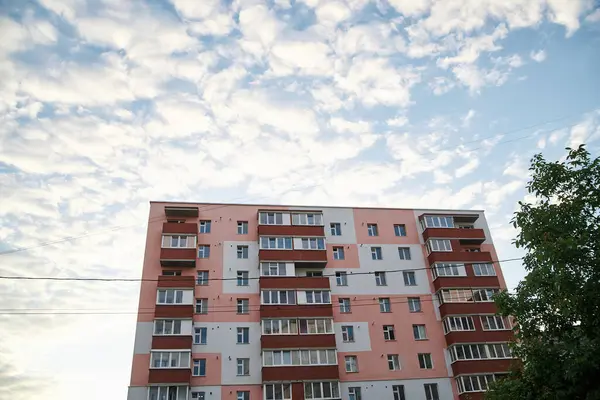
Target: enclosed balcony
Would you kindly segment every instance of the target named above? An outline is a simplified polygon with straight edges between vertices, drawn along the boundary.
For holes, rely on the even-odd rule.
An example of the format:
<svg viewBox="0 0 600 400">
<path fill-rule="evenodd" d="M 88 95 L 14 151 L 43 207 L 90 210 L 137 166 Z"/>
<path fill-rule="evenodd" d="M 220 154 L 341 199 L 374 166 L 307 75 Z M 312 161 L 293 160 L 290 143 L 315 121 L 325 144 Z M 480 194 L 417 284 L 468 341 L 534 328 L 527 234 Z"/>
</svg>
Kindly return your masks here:
<svg viewBox="0 0 600 400">
<path fill-rule="evenodd" d="M 432 251 L 428 256 L 428 261 L 430 265 L 431 265 L 437 262 L 456 263 L 464 263 L 468 264 L 475 263 L 488 263 L 493 261 L 493 258 L 490 252 L 478 252 L 456 251 Z"/>
<path fill-rule="evenodd" d="M 161 369 L 157 369 L 151 368 L 149 371 L 148 383 L 153 384 L 158 384 L 181 383 L 187 383 L 189 384 L 191 376 L 191 368 L 171 369 L 167 368 Z"/>
<path fill-rule="evenodd" d="M 308 381 L 331 380 L 339 380 L 339 374 L 338 365 L 315 366 L 311 366 L 262 367 L 262 379 L 264 382 L 273 381 Z"/>
<path fill-rule="evenodd" d="M 172 218 L 181 217 L 185 218 L 190 217 L 198 217 L 199 213 L 198 207 L 188 206 L 165 206 L 165 216 Z"/>
<path fill-rule="evenodd" d="M 486 239 L 484 230 L 479 228 L 475 229 L 453 228 L 430 228 L 426 227 L 423 232 L 423 237 L 426 242 L 429 238 L 450 239 L 458 239 L 465 242 L 474 244 L 479 243 L 483 243 Z"/>
<path fill-rule="evenodd" d="M 194 235 L 198 233 L 198 225 L 195 223 L 181 223 L 167 222 L 163 224 L 163 228 L 162 233 L 165 234 L 194 234 Z"/>
<path fill-rule="evenodd" d="M 195 267 L 196 263 L 196 256 L 197 248 L 161 248 L 160 256 L 160 260 L 161 266 L 166 267 Z"/>
<path fill-rule="evenodd" d="M 259 280 L 260 289 L 330 289 L 330 282 L 328 277 L 308 277 L 304 276 L 292 277 L 287 276 L 279 277 L 266 277 L 262 276 Z"/>
</svg>

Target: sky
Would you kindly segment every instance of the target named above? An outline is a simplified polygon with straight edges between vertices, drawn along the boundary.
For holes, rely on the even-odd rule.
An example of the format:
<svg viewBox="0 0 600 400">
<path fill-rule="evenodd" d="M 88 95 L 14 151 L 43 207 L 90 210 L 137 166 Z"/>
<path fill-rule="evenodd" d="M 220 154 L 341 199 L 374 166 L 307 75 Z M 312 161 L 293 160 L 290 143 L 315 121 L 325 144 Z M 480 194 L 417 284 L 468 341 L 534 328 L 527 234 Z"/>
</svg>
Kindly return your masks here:
<svg viewBox="0 0 600 400">
<path fill-rule="evenodd" d="M 201 0 L 0 0 L 0 254 L 0 275 L 43 277 L 140 277 L 149 200 L 289 204 L 484 209 L 501 260 L 523 255 L 510 244 L 516 233 L 509 222 L 519 200 L 530 199 L 526 191 L 529 160 L 539 151 L 552 161 L 564 157 L 566 147 L 586 143 L 593 156 L 600 154 L 600 5 L 591 0 Z M 139 283 L 20 281 L 0 279 L 0 399 L 124 399 L 129 381 Z M 526 274 L 518 261 L 501 264 L 510 289 Z M 22 315 L 25 309 L 50 315 Z"/>
</svg>

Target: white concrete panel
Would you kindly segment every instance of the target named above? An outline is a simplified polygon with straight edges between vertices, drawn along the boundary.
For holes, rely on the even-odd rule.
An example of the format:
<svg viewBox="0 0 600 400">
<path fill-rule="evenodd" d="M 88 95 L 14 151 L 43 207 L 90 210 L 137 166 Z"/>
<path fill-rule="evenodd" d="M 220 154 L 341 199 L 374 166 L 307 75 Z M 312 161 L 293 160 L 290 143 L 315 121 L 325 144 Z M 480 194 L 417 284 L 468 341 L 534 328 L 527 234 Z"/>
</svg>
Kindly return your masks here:
<svg viewBox="0 0 600 400">
<path fill-rule="evenodd" d="M 448 373 L 449 376 L 454 376 L 453 371 L 451 367 L 451 363 L 452 363 L 450 355 L 447 348 L 444 348 L 444 351 L 443 351 L 445 363 Z"/>
<path fill-rule="evenodd" d="M 147 400 L 148 395 L 148 391 L 147 387 L 131 386 L 128 389 L 128 391 L 127 400 Z"/>
<path fill-rule="evenodd" d="M 358 253 L 360 266 L 359 270 L 353 269 L 346 269 L 348 276 L 348 287 L 336 287 L 335 294 L 353 294 L 358 295 L 369 294 L 417 294 L 430 293 L 425 261 L 420 245 L 400 245 L 380 244 L 368 245 L 358 245 Z M 352 276 L 352 272 L 376 272 L 379 271 L 387 272 L 386 277 L 387 286 L 376 286 L 374 275 L 359 275 L 359 278 Z M 405 286 L 402 271 L 414 270 L 416 279 L 416 286 Z M 398 253 L 398 247 L 410 247 L 411 260 L 401 260 Z M 371 254 L 371 247 L 381 247 L 383 259 L 379 260 L 373 260 Z M 331 285 L 336 285 L 334 280 Z"/>
<path fill-rule="evenodd" d="M 371 344 L 369 332 L 369 322 L 344 322 L 342 323 L 334 323 L 334 328 L 336 339 L 336 344 L 338 352 L 350 352 L 371 351 Z M 342 338 L 342 326 L 354 326 L 354 342 L 344 342 Z"/>
<path fill-rule="evenodd" d="M 282 217 L 283 225 L 291 225 L 291 214 L 289 213 L 283 213 Z"/>
<path fill-rule="evenodd" d="M 149 354 L 150 352 L 153 332 L 153 322 L 137 322 L 135 335 L 134 350 L 134 354 Z"/>
<path fill-rule="evenodd" d="M 293 240 L 293 248 L 296 249 L 302 249 L 302 238 L 296 237 L 294 237 Z"/>
<path fill-rule="evenodd" d="M 190 393 L 195 392 L 204 392 L 205 394 L 205 399 L 208 400 L 221 400 L 221 386 L 192 386 L 190 389 Z M 190 397 L 191 399 L 191 394 Z"/>
<path fill-rule="evenodd" d="M 238 294 L 259 293 L 259 280 L 254 278 L 258 278 L 260 275 L 258 256 L 259 247 L 257 242 L 251 241 L 225 241 L 223 244 L 223 277 L 226 278 L 223 282 L 223 293 L 232 293 Z M 237 271 L 248 271 L 249 278 L 249 286 L 237 286 Z M 248 259 L 237 259 L 237 246 L 248 246 Z"/>
<path fill-rule="evenodd" d="M 183 303 L 181 304 L 189 305 L 193 305 L 194 303 L 194 291 L 193 289 L 191 290 L 183 290 Z"/>
<path fill-rule="evenodd" d="M 296 294 L 297 304 L 299 304 L 306 305 L 307 303 L 306 292 L 304 291 L 297 291 Z"/>
<path fill-rule="evenodd" d="M 362 399 L 393 399 L 392 385 L 403 385 L 406 399 L 415 400 L 426 400 L 424 384 L 436 383 L 438 386 L 438 392 L 440 400 L 450 400 L 454 398 L 452 391 L 451 380 L 448 378 L 435 378 L 431 379 L 408 379 L 404 380 L 372 381 L 341 382 L 340 387 L 342 398 L 348 399 L 348 387 L 361 387 Z"/>
<path fill-rule="evenodd" d="M 332 244 L 355 244 L 357 242 L 354 224 L 354 216 L 352 208 L 322 208 L 320 207 L 316 209 L 319 209 L 323 211 L 323 218 L 325 234 L 327 243 Z M 339 236 L 331 236 L 330 225 L 332 223 L 340 223 L 342 234 Z M 315 210 L 315 208 L 307 207 L 298 207 L 294 210 Z"/>
<path fill-rule="evenodd" d="M 261 332 L 260 323 L 214 323 L 195 323 L 194 327 L 207 327 L 207 345 L 193 345 L 192 349 L 192 353 L 220 353 L 222 361 L 222 384 L 240 385 L 253 384 L 261 384 L 261 367 L 262 369 L 260 340 Z M 250 376 L 237 376 L 237 358 L 250 358 Z M 237 327 L 249 327 L 249 344 L 237 344 Z"/>
</svg>

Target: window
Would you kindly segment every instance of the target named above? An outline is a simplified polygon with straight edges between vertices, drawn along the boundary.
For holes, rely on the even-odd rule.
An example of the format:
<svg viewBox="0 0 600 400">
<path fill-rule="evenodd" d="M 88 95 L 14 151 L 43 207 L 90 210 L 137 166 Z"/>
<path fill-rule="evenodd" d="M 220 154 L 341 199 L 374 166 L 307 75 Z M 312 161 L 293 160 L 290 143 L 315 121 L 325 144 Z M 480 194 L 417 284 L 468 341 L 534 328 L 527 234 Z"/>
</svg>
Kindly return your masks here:
<svg viewBox="0 0 600 400">
<path fill-rule="evenodd" d="M 199 228 L 199 233 L 210 233 L 211 231 L 211 221 L 209 220 L 202 220 L 199 225 L 200 229 Z"/>
<path fill-rule="evenodd" d="M 330 223 L 330 232 L 331 236 L 341 236 L 341 224 L 339 223 Z"/>
<path fill-rule="evenodd" d="M 351 311 L 351 307 L 350 298 L 339 298 L 340 313 L 350 313 Z"/>
<path fill-rule="evenodd" d="M 392 386 L 393 396 L 393 400 L 406 400 L 405 395 L 404 386 L 402 385 L 394 385 Z"/>
<path fill-rule="evenodd" d="M 344 248 L 340 246 L 335 246 L 337 247 L 333 247 L 333 259 L 336 260 L 344 260 L 345 258 Z"/>
<path fill-rule="evenodd" d="M 304 350 L 263 350 L 263 365 L 268 367 L 273 366 L 307 365 L 337 365 L 337 357 L 335 349 L 308 349 Z"/>
<path fill-rule="evenodd" d="M 195 376 L 206 376 L 206 359 L 194 359 L 193 362 L 192 375 Z"/>
<path fill-rule="evenodd" d="M 260 249 L 293 249 L 292 241 L 292 237 L 260 237 Z"/>
<path fill-rule="evenodd" d="M 191 392 L 191 398 L 194 400 L 196 399 L 201 400 L 205 400 L 205 392 L 201 392 L 195 391 L 193 392 Z"/>
<path fill-rule="evenodd" d="M 293 213 L 292 216 L 292 225 L 323 225 L 322 214 L 312 213 Z"/>
<path fill-rule="evenodd" d="M 351 400 L 362 400 L 361 393 L 361 388 L 359 387 L 348 387 L 349 395 L 348 399 Z"/>
<path fill-rule="evenodd" d="M 500 374 L 485 374 L 481 375 L 473 375 L 461 376 L 456 378 L 459 395 L 466 392 L 482 392 L 486 391 L 490 383 L 498 379 L 501 379 L 502 375 Z"/>
<path fill-rule="evenodd" d="M 454 331 L 473 331 L 475 330 L 473 321 L 472 317 L 468 316 L 458 316 L 454 317 L 448 317 L 444 318 L 443 323 L 444 330 L 445 334 Z"/>
<path fill-rule="evenodd" d="M 391 307 L 390 298 L 379 298 L 380 312 L 384 313 L 388 313 L 391 312 Z"/>
<path fill-rule="evenodd" d="M 494 268 L 493 264 L 485 263 L 487 264 L 472 264 L 473 269 L 475 277 L 476 276 L 496 276 L 496 272 Z"/>
<path fill-rule="evenodd" d="M 181 335 L 181 320 L 165 319 L 154 320 L 154 335 Z"/>
<path fill-rule="evenodd" d="M 305 382 L 304 385 L 304 391 L 305 395 L 304 398 L 308 400 L 312 399 L 317 400 L 336 399 L 340 398 L 339 386 L 339 382 Z"/>
<path fill-rule="evenodd" d="M 346 286 L 348 285 L 347 280 L 347 273 L 345 272 L 336 272 L 335 277 L 336 275 L 336 282 L 337 286 Z"/>
<path fill-rule="evenodd" d="M 248 246 L 237 246 L 237 258 L 240 259 L 248 259 L 249 250 Z"/>
<path fill-rule="evenodd" d="M 432 359 L 430 353 L 419 353 L 418 356 L 419 365 L 421 369 L 433 369 Z"/>
<path fill-rule="evenodd" d="M 264 385 L 265 400 L 291 400 L 291 384 L 268 384 Z"/>
<path fill-rule="evenodd" d="M 210 246 L 208 245 L 200 245 L 198 249 L 198 258 L 209 258 L 210 254 Z"/>
<path fill-rule="evenodd" d="M 479 302 L 491 302 L 493 301 L 492 297 L 496 294 L 499 293 L 499 289 L 473 289 L 473 295 L 474 301 Z"/>
<path fill-rule="evenodd" d="M 354 342 L 354 333 L 353 326 L 342 326 L 341 329 L 343 342 Z"/>
<path fill-rule="evenodd" d="M 183 290 L 173 289 L 161 289 L 157 291 L 157 304 L 183 304 Z"/>
<path fill-rule="evenodd" d="M 435 279 L 439 276 L 466 276 L 464 264 L 454 263 L 435 263 L 432 269 L 432 272 Z"/>
<path fill-rule="evenodd" d="M 320 319 L 300 319 L 299 324 L 300 334 L 329 334 L 333 333 L 333 324 L 332 319 Z"/>
<path fill-rule="evenodd" d="M 276 263 L 261 263 L 261 272 L 263 276 L 286 276 L 286 267 L 285 263 L 278 263 L 274 262 Z"/>
<path fill-rule="evenodd" d="M 302 249 L 309 250 L 321 250 L 325 249 L 325 239 L 323 238 L 302 238 L 301 241 L 302 245 Z"/>
<path fill-rule="evenodd" d="M 283 214 L 281 213 L 269 212 L 263 212 L 259 213 L 259 224 L 274 225 L 283 225 Z"/>
<path fill-rule="evenodd" d="M 408 303 L 409 310 L 411 313 L 420 312 L 421 310 L 421 305 L 420 298 L 416 297 L 417 298 L 412 297 L 407 299 Z"/>
<path fill-rule="evenodd" d="M 396 354 L 388 354 L 387 357 L 388 365 L 388 369 L 391 370 L 400 370 L 401 368 L 399 358 L 400 357 Z"/>
<path fill-rule="evenodd" d="M 376 272 L 374 273 L 375 277 L 376 286 L 387 286 L 385 272 Z"/>
<path fill-rule="evenodd" d="M 345 368 L 346 372 L 351 372 L 349 373 L 358 372 L 358 368 L 357 357 L 355 356 L 345 356 Z"/>
<path fill-rule="evenodd" d="M 306 300 L 307 304 L 331 304 L 330 293 L 329 291 L 307 291 L 305 292 L 306 296 Z"/>
<path fill-rule="evenodd" d="M 426 397 L 426 400 L 440 400 L 438 392 L 438 386 L 435 382 L 431 384 L 424 384 L 424 388 Z"/>
<path fill-rule="evenodd" d="M 162 276 L 181 276 L 181 271 L 179 270 L 163 270 L 162 272 Z"/>
<path fill-rule="evenodd" d="M 208 285 L 209 283 L 209 271 L 197 271 L 197 285 Z"/>
<path fill-rule="evenodd" d="M 238 221 L 237 224 L 237 234 L 248 234 L 248 222 L 246 221 Z"/>
<path fill-rule="evenodd" d="M 262 319 L 262 326 L 263 334 L 267 335 L 290 334 L 297 334 L 298 332 L 297 319 Z"/>
<path fill-rule="evenodd" d="M 480 318 L 483 331 L 484 330 L 504 330 L 509 329 L 505 319 L 500 316 L 490 315 L 487 316 L 481 316 Z"/>
<path fill-rule="evenodd" d="M 368 236 L 378 236 L 378 229 L 377 224 L 367 224 Z"/>
<path fill-rule="evenodd" d="M 489 302 L 493 301 L 491 297 L 499 292 L 499 288 L 487 288 L 485 289 L 444 289 L 438 292 L 438 298 L 440 303 L 461 302 Z"/>
<path fill-rule="evenodd" d="M 426 246 L 428 251 L 428 253 L 435 252 L 451 252 L 452 250 L 451 244 L 450 240 L 446 239 L 431 239 L 426 242 Z"/>
<path fill-rule="evenodd" d="M 249 299 L 237 299 L 237 313 L 240 314 L 248 314 L 249 312 Z"/>
<path fill-rule="evenodd" d="M 198 314 L 207 314 L 208 312 L 208 298 L 204 298 L 198 299 L 197 297 L 195 307 L 195 313 Z"/>
<path fill-rule="evenodd" d="M 512 358 L 512 353 L 507 343 L 495 343 L 491 344 L 470 344 L 454 345 L 449 348 L 450 356 L 452 362 L 463 360 L 492 359 L 501 359 Z"/>
<path fill-rule="evenodd" d="M 190 351 L 151 351 L 151 368 L 189 368 L 190 362 Z"/>
<path fill-rule="evenodd" d="M 171 240 L 170 245 L 171 248 L 186 248 L 188 247 L 187 242 L 188 236 L 171 236 Z"/>
<path fill-rule="evenodd" d="M 410 249 L 409 247 L 398 247 L 398 251 L 400 260 L 411 260 L 411 256 Z"/>
<path fill-rule="evenodd" d="M 414 271 L 403 271 L 403 275 L 404 281 L 405 286 L 415 286 L 417 285 L 416 280 L 416 276 Z"/>
<path fill-rule="evenodd" d="M 306 274 L 307 277 L 323 277 L 323 272 L 321 271 L 307 271 Z"/>
<path fill-rule="evenodd" d="M 247 327 L 238 327 L 237 330 L 237 343 L 240 344 L 249 344 L 249 328 Z"/>
<path fill-rule="evenodd" d="M 187 392 L 188 388 L 187 386 L 150 386 L 148 389 L 148 400 L 162 400 L 166 399 L 173 400 L 187 400 L 188 396 Z"/>
<path fill-rule="evenodd" d="M 250 359 L 248 358 L 237 358 L 237 375 L 240 376 L 246 376 L 250 375 L 249 368 L 250 370 Z"/>
<path fill-rule="evenodd" d="M 453 217 L 449 216 L 425 216 L 424 220 L 425 222 L 425 227 L 430 228 L 453 228 L 454 224 Z"/>
<path fill-rule="evenodd" d="M 237 286 L 249 286 L 249 272 L 247 271 L 237 271 Z"/>
<path fill-rule="evenodd" d="M 395 235 L 399 237 L 406 236 L 406 228 L 405 224 L 396 224 L 395 223 L 394 228 Z"/>
<path fill-rule="evenodd" d="M 237 400 L 250 400 L 250 391 L 237 391 Z"/>
<path fill-rule="evenodd" d="M 395 335 L 394 326 L 392 325 L 384 325 L 383 328 L 384 340 L 388 341 L 392 341 L 395 340 Z"/>
<path fill-rule="evenodd" d="M 425 325 L 413 325 L 413 331 L 414 339 L 417 340 L 426 340 L 427 338 Z"/>
<path fill-rule="evenodd" d="M 194 342 L 192 342 L 196 345 L 206 345 L 207 343 L 207 328 L 205 327 L 195 327 L 194 330 Z"/>
<path fill-rule="evenodd" d="M 371 255 L 373 260 L 382 260 L 382 251 L 381 247 L 371 247 Z"/>
<path fill-rule="evenodd" d="M 296 292 L 293 290 L 263 290 L 262 293 L 262 304 L 280 304 L 284 305 L 286 304 L 291 305 L 296 304 L 296 297 L 295 299 Z"/>
</svg>

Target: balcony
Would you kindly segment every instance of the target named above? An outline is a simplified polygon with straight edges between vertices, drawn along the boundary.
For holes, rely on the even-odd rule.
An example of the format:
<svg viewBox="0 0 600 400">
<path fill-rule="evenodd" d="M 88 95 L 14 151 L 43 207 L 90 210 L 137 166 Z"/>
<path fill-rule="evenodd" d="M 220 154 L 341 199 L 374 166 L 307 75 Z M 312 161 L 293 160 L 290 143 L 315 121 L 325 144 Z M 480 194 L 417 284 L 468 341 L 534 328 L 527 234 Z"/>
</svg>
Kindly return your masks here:
<svg viewBox="0 0 600 400">
<path fill-rule="evenodd" d="M 438 251 L 433 251 L 428 256 L 428 261 L 430 265 L 437 262 L 447 262 L 470 263 L 488 263 L 494 261 L 490 252 L 477 252 L 455 251 L 442 252 Z"/>
<path fill-rule="evenodd" d="M 455 376 L 463 374 L 495 373 L 508 371 L 513 363 L 518 362 L 516 359 L 486 359 L 484 360 L 464 360 L 452 362 L 452 369 Z"/>
<path fill-rule="evenodd" d="M 426 242 L 429 238 L 440 239 L 454 239 L 465 240 L 471 243 L 481 243 L 485 241 L 485 233 L 483 229 L 473 229 L 451 228 L 426 228 L 423 233 L 423 237 Z"/>
<path fill-rule="evenodd" d="M 161 248 L 160 256 L 160 260 L 161 266 L 166 267 L 195 267 L 196 263 L 196 248 Z"/>
<path fill-rule="evenodd" d="M 162 234 L 198 234 L 198 227 L 196 223 L 173 223 L 168 222 L 163 223 L 163 227 Z"/>
<path fill-rule="evenodd" d="M 261 345 L 262 349 L 273 349 L 308 348 L 336 348 L 335 334 L 306 334 L 302 335 L 261 335 Z"/>
<path fill-rule="evenodd" d="M 198 207 L 175 206 L 165 206 L 165 215 L 168 217 L 198 217 L 199 214 Z"/>
<path fill-rule="evenodd" d="M 288 366 L 266 367 L 262 367 L 262 378 L 263 382 L 274 381 L 292 381 L 329 380 L 338 380 L 339 376 L 338 365 L 328 365 L 326 366 Z"/>
<path fill-rule="evenodd" d="M 497 276 L 457 276 L 455 277 L 440 277 L 436 278 L 433 282 L 434 287 L 436 291 L 442 288 L 454 288 L 477 287 L 499 287 L 500 285 L 499 280 Z"/>
<path fill-rule="evenodd" d="M 261 305 L 260 310 L 260 318 L 287 318 L 329 317 L 333 317 L 333 306 L 330 304 L 313 304 L 309 305 L 304 304 L 300 305 Z"/>
<path fill-rule="evenodd" d="M 291 261 L 301 263 L 308 263 L 321 264 L 323 267 L 327 262 L 327 250 L 279 250 L 261 249 L 259 252 L 259 261 L 263 262 L 276 261 Z"/>
<path fill-rule="evenodd" d="M 458 331 L 450 332 L 445 335 L 447 345 L 451 345 L 457 343 L 467 343 L 490 342 L 508 342 L 514 339 L 512 331 L 508 330 L 485 331 L 481 330 L 476 330 L 474 331 Z"/>
<path fill-rule="evenodd" d="M 149 373 L 148 383 L 152 384 L 171 383 L 189 383 L 191 376 L 191 368 L 183 369 L 158 369 L 150 368 Z"/>
<path fill-rule="evenodd" d="M 182 336 L 172 336 L 153 336 L 152 341 L 152 350 L 161 349 L 170 349 L 168 350 L 177 349 L 192 349 L 192 335 Z"/>
<path fill-rule="evenodd" d="M 158 281 L 157 286 L 160 288 L 195 288 L 195 278 L 192 276 L 158 276 Z"/>
<path fill-rule="evenodd" d="M 258 225 L 258 232 L 259 236 L 284 236 L 307 237 L 325 237 L 324 226 L 312 225 Z"/>
<path fill-rule="evenodd" d="M 259 280 L 260 289 L 330 289 L 330 282 L 328 277 L 308 277 L 302 276 L 300 277 L 261 277 Z"/>
<path fill-rule="evenodd" d="M 183 304 L 179 305 L 155 305 L 155 318 L 192 318 L 194 314 L 194 306 L 190 304 Z"/>
<path fill-rule="evenodd" d="M 453 315 L 483 314 L 495 314 L 497 311 L 497 309 L 494 302 L 472 302 L 468 303 L 445 303 L 439 306 L 439 311 L 442 318 L 446 316 Z"/>
<path fill-rule="evenodd" d="M 469 392 L 467 393 L 463 393 L 459 395 L 459 400 L 484 400 L 485 398 L 485 392 Z"/>
</svg>

